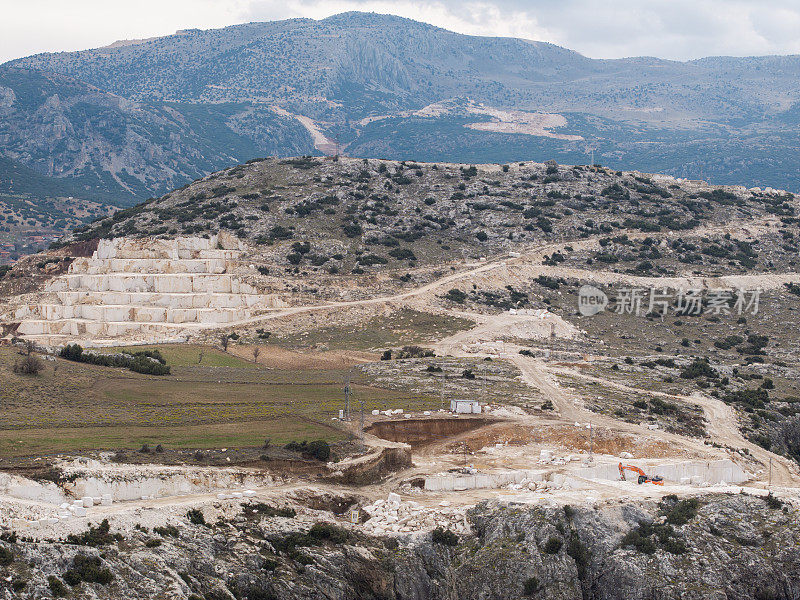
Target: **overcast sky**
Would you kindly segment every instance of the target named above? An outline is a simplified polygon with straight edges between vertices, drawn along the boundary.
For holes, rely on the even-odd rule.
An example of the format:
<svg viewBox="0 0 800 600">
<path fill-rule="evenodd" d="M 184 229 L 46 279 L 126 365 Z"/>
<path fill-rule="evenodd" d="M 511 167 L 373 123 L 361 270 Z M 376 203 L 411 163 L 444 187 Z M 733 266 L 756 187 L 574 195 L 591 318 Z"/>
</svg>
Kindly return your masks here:
<svg viewBox="0 0 800 600">
<path fill-rule="evenodd" d="M 166 35 L 183 28 L 214 28 L 242 22 L 304 17 L 321 18 L 351 9 L 402 15 L 466 34 L 510 36 L 551 42 L 599 59 L 644 55 L 683 60 L 713 55 L 800 54 L 800 2 L 796 0 L 498 0 L 421 2 L 414 0 L 137 0 L 130 2 L 103 0 L 0 0 L 0 62 L 39 52 L 73 50 L 103 46 L 116 40 Z"/>
</svg>

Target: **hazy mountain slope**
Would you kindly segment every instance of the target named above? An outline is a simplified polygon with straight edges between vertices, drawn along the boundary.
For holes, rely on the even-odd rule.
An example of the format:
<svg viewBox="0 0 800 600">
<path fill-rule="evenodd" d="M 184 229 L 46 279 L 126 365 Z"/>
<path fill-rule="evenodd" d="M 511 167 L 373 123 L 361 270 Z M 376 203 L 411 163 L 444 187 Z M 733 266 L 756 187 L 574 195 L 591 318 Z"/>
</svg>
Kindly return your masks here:
<svg viewBox="0 0 800 600">
<path fill-rule="evenodd" d="M 470 95 L 482 100 L 515 104 L 512 90 L 532 83 L 582 77 L 591 72 L 593 62 L 571 51 L 547 44 L 512 39 L 463 36 L 422 23 L 390 16 L 349 13 L 320 21 L 302 20 L 247 24 L 207 31 L 192 30 L 138 45 L 81 52 L 39 55 L 13 62 L 17 65 L 66 74 L 126 97 L 163 99 L 177 101 L 236 101 L 258 99 L 290 102 L 321 117 L 332 108 L 324 99 L 349 103 L 337 109 L 350 118 L 365 116 L 375 109 L 414 108 L 454 95 Z"/>
<path fill-rule="evenodd" d="M 788 94 L 795 99 L 800 91 L 800 61 L 797 57 L 717 58 L 685 63 L 648 58 L 593 60 L 554 45 L 509 38 L 465 36 L 399 17 L 347 12 L 321 21 L 301 20 L 248 24 L 207 31 L 192 30 L 141 44 L 68 53 L 44 54 L 15 61 L 15 65 L 62 73 L 130 98 L 181 101 L 232 101 L 253 100 L 288 101 L 314 116 L 334 115 L 360 119 L 375 110 L 418 108 L 443 98 L 466 95 L 499 106 L 529 109 L 574 110 L 577 105 L 610 115 L 630 108 L 655 106 L 700 117 L 742 116 L 781 110 Z M 345 103 L 338 107 L 319 99 Z"/>
<path fill-rule="evenodd" d="M 7 158 L 34 171 L 28 172 L 17 166 L 14 191 L 30 191 L 43 195 L 81 195 L 88 198 L 129 201 L 172 188 L 190 179 L 257 154 L 301 153 L 313 149 L 309 135 L 298 122 L 263 108 L 242 104 L 189 105 L 131 101 L 64 76 L 6 67 L 0 69 L 0 147 Z M 67 184 L 48 186 L 42 185 L 49 178 L 66 178 Z M 0 189 L 12 188 L 11 181 L 3 177 Z"/>
<path fill-rule="evenodd" d="M 636 169 L 710 181 L 795 189 L 800 188 L 796 107 L 800 104 L 800 57 L 709 58 L 685 63 L 648 57 L 598 61 L 550 44 L 516 39 L 467 36 L 399 17 L 360 13 L 346 13 L 318 21 L 303 19 L 238 25 L 210 31 L 190 30 L 136 44 L 67 53 L 36 55 L 8 63 L 0 72 L 0 153 L 47 176 L 74 178 L 86 189 L 146 198 L 201 175 L 258 156 L 315 153 L 311 138 L 294 115 L 310 119 L 329 139 L 339 138 L 344 153 L 355 156 L 470 162 L 556 159 L 563 162 L 589 162 L 588 148 L 595 148 L 595 160 L 616 169 Z M 525 128 L 543 113 L 553 113 L 564 122 L 555 129 Z M 330 153 L 333 145 L 317 138 L 319 147 Z"/>
</svg>

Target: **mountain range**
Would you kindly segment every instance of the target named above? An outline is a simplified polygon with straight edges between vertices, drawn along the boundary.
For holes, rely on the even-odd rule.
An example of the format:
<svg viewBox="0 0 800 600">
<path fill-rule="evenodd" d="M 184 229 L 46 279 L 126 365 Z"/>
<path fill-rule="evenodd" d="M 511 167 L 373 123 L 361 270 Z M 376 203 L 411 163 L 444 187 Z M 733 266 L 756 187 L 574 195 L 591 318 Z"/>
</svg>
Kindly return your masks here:
<svg viewBox="0 0 800 600">
<path fill-rule="evenodd" d="M 0 66 L 0 193 L 38 193 L 52 185 L 52 194 L 63 194 L 65 186 L 77 196 L 128 204 L 163 193 L 209 172 L 260 156 L 344 153 L 348 155 L 453 162 L 503 162 L 552 159 L 567 163 L 599 163 L 617 169 L 633 169 L 725 183 L 800 189 L 800 134 L 800 56 L 720 57 L 681 62 L 646 57 L 599 61 L 551 44 L 520 39 L 467 36 L 396 16 L 346 12 L 323 20 L 300 19 L 237 25 L 215 30 L 184 30 L 163 38 L 125 42 L 86 51 L 35 55 Z"/>
</svg>

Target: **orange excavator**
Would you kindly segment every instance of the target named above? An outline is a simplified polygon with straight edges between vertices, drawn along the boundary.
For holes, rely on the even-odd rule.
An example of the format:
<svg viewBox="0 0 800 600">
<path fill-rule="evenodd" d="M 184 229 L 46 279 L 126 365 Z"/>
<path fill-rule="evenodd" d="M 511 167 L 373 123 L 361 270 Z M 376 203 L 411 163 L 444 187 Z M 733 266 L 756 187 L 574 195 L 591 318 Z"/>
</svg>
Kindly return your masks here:
<svg viewBox="0 0 800 600">
<path fill-rule="evenodd" d="M 633 472 L 638 475 L 637 483 L 640 484 L 647 483 L 651 483 L 655 485 L 664 485 L 663 478 L 660 476 L 649 476 L 639 468 L 633 465 L 624 465 L 619 462 L 619 469 L 621 480 L 626 482 L 625 471 L 628 470 Z"/>
</svg>

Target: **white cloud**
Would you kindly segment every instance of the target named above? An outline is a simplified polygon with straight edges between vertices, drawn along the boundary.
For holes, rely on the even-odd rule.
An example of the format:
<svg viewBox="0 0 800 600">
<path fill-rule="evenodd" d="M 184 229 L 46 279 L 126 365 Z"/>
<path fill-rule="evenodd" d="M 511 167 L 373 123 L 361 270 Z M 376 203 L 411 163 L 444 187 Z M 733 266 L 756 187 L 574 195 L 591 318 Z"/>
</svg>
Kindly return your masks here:
<svg viewBox="0 0 800 600">
<path fill-rule="evenodd" d="M 298 17 L 321 18 L 344 11 L 359 10 L 396 14 L 467 34 L 509 36 L 553 42 L 597 58 L 649 55 L 682 60 L 720 54 L 743 55 L 800 53 L 800 7 L 795 0 L 585 0 L 475 0 L 471 1 L 443 0 L 428 2 L 421 0 L 139 0 L 133 4 L 103 0 L 26 0 L 0 0 L 0 62 L 41 51 L 73 50 L 104 45 L 116 40 L 163 35 L 188 27 L 214 28 L 252 20 L 271 20 Z"/>
</svg>

